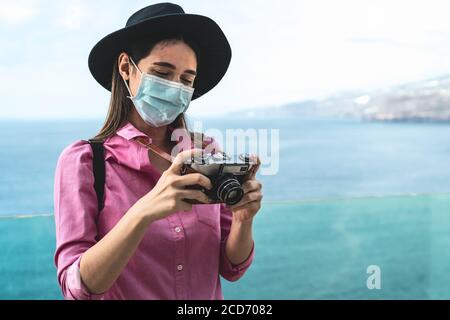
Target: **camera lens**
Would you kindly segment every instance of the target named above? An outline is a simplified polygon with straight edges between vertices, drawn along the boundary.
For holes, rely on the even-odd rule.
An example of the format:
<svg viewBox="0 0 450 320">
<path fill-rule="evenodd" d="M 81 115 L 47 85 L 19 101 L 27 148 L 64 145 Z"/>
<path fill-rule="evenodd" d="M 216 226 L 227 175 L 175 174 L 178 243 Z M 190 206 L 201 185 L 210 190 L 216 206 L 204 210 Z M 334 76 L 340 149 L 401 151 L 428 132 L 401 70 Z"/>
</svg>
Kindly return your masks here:
<svg viewBox="0 0 450 320">
<path fill-rule="evenodd" d="M 238 180 L 234 178 L 224 178 L 220 183 L 217 192 L 218 197 L 220 200 L 228 205 L 232 205 L 236 204 L 241 200 L 244 195 L 244 192 Z"/>
</svg>

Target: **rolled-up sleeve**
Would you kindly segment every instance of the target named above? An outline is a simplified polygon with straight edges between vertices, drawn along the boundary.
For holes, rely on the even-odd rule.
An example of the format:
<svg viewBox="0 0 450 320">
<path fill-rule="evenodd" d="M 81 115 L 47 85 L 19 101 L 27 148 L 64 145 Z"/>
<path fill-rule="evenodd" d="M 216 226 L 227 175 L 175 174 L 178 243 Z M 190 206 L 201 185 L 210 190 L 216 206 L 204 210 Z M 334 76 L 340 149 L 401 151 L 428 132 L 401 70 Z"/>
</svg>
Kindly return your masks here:
<svg viewBox="0 0 450 320">
<path fill-rule="evenodd" d="M 97 230 L 96 220 L 98 214 L 97 199 L 94 187 L 94 180 L 92 168 L 92 151 L 88 142 L 82 140 L 69 145 L 61 154 L 58 160 L 55 173 L 54 190 L 54 210 L 56 230 L 56 248 L 54 259 L 57 270 L 57 276 L 63 295 L 66 299 L 86 300 L 99 299 L 103 296 L 91 294 L 84 285 L 80 276 L 80 261 L 83 253 L 96 244 Z"/>
<path fill-rule="evenodd" d="M 253 261 L 254 257 L 255 244 L 253 243 L 252 249 L 247 259 L 241 263 L 237 265 L 232 264 L 227 255 L 225 249 L 227 240 L 230 232 L 232 221 L 232 211 L 223 204 L 221 204 L 221 211 L 220 215 L 221 227 L 221 245 L 220 268 L 220 275 L 224 278 L 229 281 L 236 281 L 240 279 L 248 269 Z"/>
</svg>

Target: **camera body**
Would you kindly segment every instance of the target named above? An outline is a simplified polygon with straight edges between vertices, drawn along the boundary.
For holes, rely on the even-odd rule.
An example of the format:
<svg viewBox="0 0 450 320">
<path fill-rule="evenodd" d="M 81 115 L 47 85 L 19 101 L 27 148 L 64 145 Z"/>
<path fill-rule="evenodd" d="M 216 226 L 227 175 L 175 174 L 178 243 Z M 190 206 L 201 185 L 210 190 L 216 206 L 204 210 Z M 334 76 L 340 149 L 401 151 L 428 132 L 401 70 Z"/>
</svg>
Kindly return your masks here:
<svg viewBox="0 0 450 320">
<path fill-rule="evenodd" d="M 205 193 L 212 201 L 211 203 L 224 203 L 228 205 L 233 205 L 239 202 L 244 195 L 242 184 L 257 165 L 251 161 L 251 157 L 247 154 L 242 154 L 234 158 L 230 157 L 223 152 L 219 151 L 212 154 L 210 153 L 192 157 L 191 163 L 182 165 L 181 175 L 192 173 L 199 173 L 208 177 L 213 185 L 212 189 L 208 190 L 198 185 L 189 186 L 190 189 L 198 189 Z M 185 201 L 194 204 L 198 204 L 201 202 L 186 199 Z"/>
</svg>

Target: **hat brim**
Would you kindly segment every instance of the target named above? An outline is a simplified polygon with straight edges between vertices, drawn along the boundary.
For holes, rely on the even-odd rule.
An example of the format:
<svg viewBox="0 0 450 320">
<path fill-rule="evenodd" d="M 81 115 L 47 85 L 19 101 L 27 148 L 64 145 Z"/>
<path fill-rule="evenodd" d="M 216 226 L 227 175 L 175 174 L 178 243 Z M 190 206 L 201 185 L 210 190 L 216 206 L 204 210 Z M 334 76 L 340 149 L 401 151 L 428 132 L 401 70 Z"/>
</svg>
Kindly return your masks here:
<svg viewBox="0 0 450 320">
<path fill-rule="evenodd" d="M 227 39 L 219 26 L 211 19 L 205 16 L 190 14 L 172 14 L 149 19 L 128 27 L 123 28 L 108 35 L 98 42 L 93 48 L 90 53 L 88 61 L 90 72 L 100 85 L 111 92 L 111 87 L 113 68 L 120 53 L 126 52 L 135 41 L 141 41 L 146 38 L 150 40 L 154 37 L 160 37 L 161 33 L 169 35 L 178 34 L 182 34 L 185 39 L 193 40 L 198 46 L 200 51 L 201 59 L 197 69 L 197 75 L 194 84 L 195 90 L 192 99 L 193 100 L 203 95 L 216 86 L 225 74 L 229 66 L 231 59 L 231 48 Z"/>
</svg>

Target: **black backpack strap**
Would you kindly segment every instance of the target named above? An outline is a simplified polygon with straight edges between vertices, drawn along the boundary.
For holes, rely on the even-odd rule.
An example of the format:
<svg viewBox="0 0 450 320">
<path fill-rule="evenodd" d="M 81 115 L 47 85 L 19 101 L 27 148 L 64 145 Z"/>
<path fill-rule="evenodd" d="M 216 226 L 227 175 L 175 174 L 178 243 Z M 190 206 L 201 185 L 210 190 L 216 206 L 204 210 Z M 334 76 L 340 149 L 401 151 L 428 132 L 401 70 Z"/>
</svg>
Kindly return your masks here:
<svg viewBox="0 0 450 320">
<path fill-rule="evenodd" d="M 88 141 L 90 144 L 93 151 L 93 163 L 94 183 L 94 187 L 96 192 L 98 203 L 98 210 L 99 212 L 103 209 L 104 205 L 104 193 L 105 175 L 105 171 L 104 150 L 103 141 L 90 139 Z"/>
</svg>

